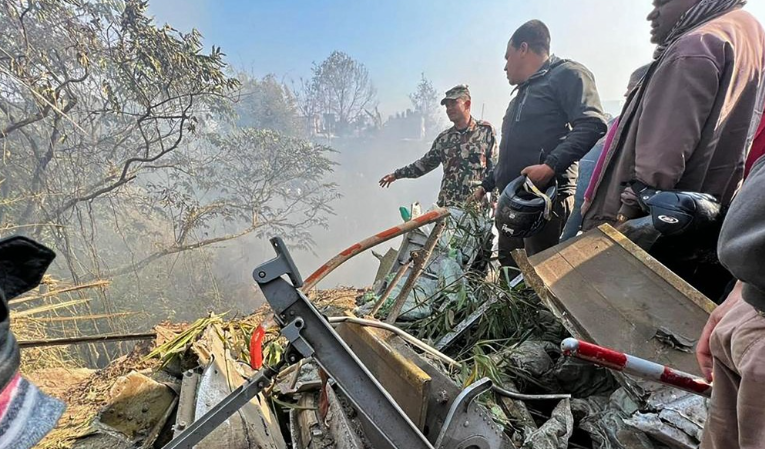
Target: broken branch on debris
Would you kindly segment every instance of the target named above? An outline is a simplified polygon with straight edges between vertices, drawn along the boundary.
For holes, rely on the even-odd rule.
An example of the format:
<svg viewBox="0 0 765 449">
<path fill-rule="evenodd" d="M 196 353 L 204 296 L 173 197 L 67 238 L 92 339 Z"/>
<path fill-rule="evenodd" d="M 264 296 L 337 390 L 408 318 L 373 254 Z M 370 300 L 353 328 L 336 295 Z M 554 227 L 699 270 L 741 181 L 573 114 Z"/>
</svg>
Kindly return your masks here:
<svg viewBox="0 0 765 449">
<path fill-rule="evenodd" d="M 495 296 L 491 296 L 477 309 L 463 321 L 456 326 L 449 333 L 444 336 L 437 342 L 436 347 L 438 350 L 442 350 L 451 344 L 458 338 L 492 307 L 493 304 L 500 300 L 500 296 L 496 295 Z M 509 283 L 510 289 L 514 288 L 523 281 L 523 275 L 519 275 Z"/>
<path fill-rule="evenodd" d="M 140 312 L 121 312 L 111 314 L 107 313 L 103 314 L 98 314 L 80 315 L 56 317 L 50 317 L 40 318 L 30 317 L 24 318 L 31 321 L 40 322 L 46 322 L 50 323 L 55 322 L 81 321 L 103 319 L 111 319 L 136 315 Z"/>
<path fill-rule="evenodd" d="M 380 297 L 373 307 L 369 314 L 374 317 L 386 301 L 392 292 L 395 287 L 401 279 L 412 264 L 410 260 L 409 262 L 401 266 Z"/>
<path fill-rule="evenodd" d="M 12 319 L 16 319 L 33 315 L 40 313 L 51 311 L 59 309 L 87 303 L 91 301 L 91 299 L 81 299 L 79 300 L 74 300 L 63 302 L 56 304 L 51 304 L 38 307 L 18 312 L 11 312 Z"/>
<path fill-rule="evenodd" d="M 386 323 L 393 324 L 397 320 L 405 303 L 417 280 L 424 270 L 425 266 L 438 242 L 440 236 L 447 222 L 442 219 L 434 228 L 421 250 L 412 253 L 413 266 L 410 274 L 401 290 L 386 319 Z"/>
</svg>

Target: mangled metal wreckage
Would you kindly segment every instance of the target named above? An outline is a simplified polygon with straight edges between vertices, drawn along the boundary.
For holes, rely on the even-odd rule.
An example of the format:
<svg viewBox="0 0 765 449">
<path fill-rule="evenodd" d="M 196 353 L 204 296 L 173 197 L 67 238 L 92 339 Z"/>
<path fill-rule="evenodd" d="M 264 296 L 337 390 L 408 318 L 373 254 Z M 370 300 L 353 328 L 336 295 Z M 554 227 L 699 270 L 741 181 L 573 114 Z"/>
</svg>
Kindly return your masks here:
<svg viewBox="0 0 765 449">
<path fill-rule="evenodd" d="M 289 341 L 284 363 L 296 365 L 293 376 L 279 385 L 280 392 L 294 393 L 320 387 L 320 392 L 301 395 L 297 407 L 290 411 L 292 447 L 456 448 L 465 449 L 567 447 L 575 427 L 589 433 L 595 448 L 696 448 L 706 414 L 703 382 L 689 388 L 694 394 L 666 386 L 673 381 L 655 378 L 666 385 L 617 372 L 616 377 L 623 386 L 609 395 L 571 400 L 567 394 L 527 396 L 505 390 L 485 377 L 461 389 L 435 365 L 458 363 L 419 342 L 423 355 L 416 354 L 401 337 L 371 328 L 382 327 L 414 340 L 398 329 L 368 320 L 323 317 L 299 289 L 303 282 L 281 241 L 274 239 L 277 258 L 255 269 L 254 276 L 275 314 L 282 335 Z M 689 371 L 686 381 L 693 383 L 697 370 L 688 351 L 693 342 L 686 337 L 702 325 L 713 305 L 609 227 L 602 228 L 530 259 L 518 254 L 528 285 L 533 286 L 547 307 L 558 315 L 572 336 L 622 350 Z M 190 447 L 255 394 L 269 385 L 283 366 L 264 369 L 184 431 L 166 447 Z M 521 433 L 506 432 L 477 398 L 490 391 L 503 393 L 506 413 L 525 429 Z M 549 420 L 538 428 L 521 400 L 554 400 Z M 618 272 L 626 271 L 620 288 L 604 277 L 603 263 Z M 425 244 L 416 237 L 405 239 L 399 255 Z M 402 259 L 385 268 L 390 274 L 408 266 Z M 615 319 L 609 324 L 598 319 L 604 308 Z M 623 331 L 608 332 L 613 324 Z"/>
<path fill-rule="evenodd" d="M 456 385 L 411 351 L 407 354 L 413 358 L 400 362 L 408 367 L 407 372 L 420 378 L 401 384 L 420 387 L 419 395 L 415 390 L 412 395 L 403 388 L 399 389 L 403 400 L 408 396 L 417 399 L 407 413 L 299 289 L 304 283 L 282 241 L 276 238 L 271 241 L 278 257 L 254 269 L 254 277 L 274 313 L 282 334 L 289 342 L 282 364 L 298 364 L 301 360 L 310 359 L 333 380 L 343 397 L 356 412 L 362 432 L 345 432 L 347 447 L 362 447 L 364 438 L 371 447 L 384 449 L 389 448 L 500 449 L 513 447 L 500 426 L 494 423 L 488 411 L 475 400 L 479 395 L 492 389 L 492 382 L 485 378 L 460 391 Z M 192 448 L 258 394 L 268 388 L 284 366 L 278 365 L 262 369 L 206 413 L 197 419 L 166 445 L 165 449 Z M 327 391 L 326 398 L 335 415 L 341 410 L 332 391 Z M 289 276 L 290 282 L 286 281 L 282 276 Z M 430 382 L 421 382 L 429 377 Z M 396 351 L 407 351 L 401 347 Z"/>
<path fill-rule="evenodd" d="M 522 340 L 498 354 L 543 383 L 553 372 L 561 388 L 544 388 L 541 393 L 565 391 L 572 394 L 519 395 L 513 382 L 502 380 L 507 389 L 479 376 L 459 386 L 448 375 L 459 363 L 438 351 L 462 341 L 461 334 L 480 321 L 496 300 L 486 301 L 429 346 L 390 324 L 356 318 L 392 304 L 383 300 L 387 294 L 406 304 L 400 318 L 412 321 L 434 313 L 456 301 L 441 291 L 441 303 L 422 303 L 443 283 L 460 282 L 462 272 L 474 261 L 481 242 L 466 234 L 454 250 L 454 227 L 446 232 L 412 292 L 405 290 L 414 270 L 409 256 L 428 246 L 429 237 L 440 232 L 435 222 L 431 230 L 400 226 L 407 234 L 398 252 L 391 251 L 378 272 L 377 294 L 360 303 L 355 315 L 326 317 L 302 294 L 303 280 L 280 239 L 271 240 L 278 257 L 256 268 L 253 274 L 271 309 L 276 326 L 288 343 L 280 362 L 255 372 L 232 355 L 220 329 L 210 325 L 200 341 L 192 345 L 200 367 L 186 372 L 167 397 L 174 400 L 138 441 L 143 447 L 190 448 L 244 447 L 283 448 L 457 448 L 461 449 L 593 447 L 599 449 L 696 449 L 706 414 L 704 397 L 629 376 L 629 370 L 615 373 L 621 387 L 604 371 L 585 370 L 560 355 L 572 355 L 572 348 L 557 349 L 559 331 L 548 340 Z M 689 372 L 688 379 L 698 373 L 689 350 L 694 342 L 687 338 L 701 328 L 712 304 L 608 226 L 530 258 L 517 254 L 527 287 L 532 287 L 546 307 L 539 316 L 556 315 L 571 337 L 622 351 Z M 125 427 L 113 418 L 123 412 L 118 407 L 101 412 L 101 421 Z M 130 446 L 122 444 L 77 444 L 77 448 Z M 431 223 L 446 217 L 446 211 L 424 215 Z M 364 245 L 343 252 L 345 260 L 360 252 Z M 170 427 L 173 440 L 157 436 Z M 553 350 L 561 357 L 553 364 L 548 355 Z M 608 273 L 620 273 L 618 283 Z M 472 227 L 483 229 L 480 219 Z M 464 214 L 451 218 L 463 222 Z M 108 432 L 98 438 L 112 438 Z"/>
</svg>

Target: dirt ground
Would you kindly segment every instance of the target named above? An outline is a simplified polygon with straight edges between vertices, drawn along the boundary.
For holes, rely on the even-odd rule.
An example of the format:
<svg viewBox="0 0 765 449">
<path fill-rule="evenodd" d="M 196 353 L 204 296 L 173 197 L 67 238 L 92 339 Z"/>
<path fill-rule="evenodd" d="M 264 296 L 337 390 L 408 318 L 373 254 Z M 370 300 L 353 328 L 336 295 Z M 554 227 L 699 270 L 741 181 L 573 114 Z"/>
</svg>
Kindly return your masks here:
<svg viewBox="0 0 765 449">
<path fill-rule="evenodd" d="M 37 447 L 41 449 L 55 449 L 70 448 L 75 438 L 88 433 L 91 422 L 108 400 L 110 391 L 116 379 L 132 371 L 151 370 L 159 366 L 159 361 L 154 359 L 143 360 L 153 344 L 149 342 L 137 345 L 131 354 L 116 360 L 103 370 L 75 369 L 60 368 L 39 370 L 28 373 L 23 372 L 24 376 L 37 385 L 45 392 L 65 402 L 67 407 L 57 426 Z"/>
</svg>

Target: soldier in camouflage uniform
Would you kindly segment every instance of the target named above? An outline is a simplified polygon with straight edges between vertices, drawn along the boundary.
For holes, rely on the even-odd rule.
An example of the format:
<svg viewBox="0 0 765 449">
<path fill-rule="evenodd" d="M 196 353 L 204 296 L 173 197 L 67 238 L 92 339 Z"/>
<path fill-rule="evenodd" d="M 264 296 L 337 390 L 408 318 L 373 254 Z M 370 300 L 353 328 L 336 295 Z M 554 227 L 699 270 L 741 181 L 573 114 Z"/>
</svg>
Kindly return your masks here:
<svg viewBox="0 0 765 449">
<path fill-rule="evenodd" d="M 472 192 L 491 171 L 496 161 L 497 145 L 494 129 L 488 122 L 476 120 L 470 115 L 471 98 L 467 85 L 459 85 L 447 91 L 445 97 L 440 103 L 446 107 L 447 116 L 454 126 L 442 132 L 434 141 L 431 148 L 421 159 L 386 176 L 380 180 L 380 186 L 387 187 L 396 180 L 406 178 L 416 178 L 427 174 L 443 163 L 443 177 L 438 200 L 438 206 L 464 206 L 471 198 Z"/>
</svg>

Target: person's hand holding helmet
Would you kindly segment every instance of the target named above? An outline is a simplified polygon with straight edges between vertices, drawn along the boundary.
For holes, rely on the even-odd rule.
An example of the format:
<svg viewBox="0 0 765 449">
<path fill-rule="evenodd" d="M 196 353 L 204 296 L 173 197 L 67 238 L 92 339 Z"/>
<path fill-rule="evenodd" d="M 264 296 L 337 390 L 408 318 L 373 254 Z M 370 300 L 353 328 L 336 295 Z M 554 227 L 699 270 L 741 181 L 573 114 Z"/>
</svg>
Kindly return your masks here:
<svg viewBox="0 0 765 449">
<path fill-rule="evenodd" d="M 545 164 L 540 164 L 536 165 L 530 166 L 522 170 L 521 174 L 525 176 L 535 184 L 538 188 L 543 189 L 548 186 L 555 175 L 553 168 Z"/>
</svg>

